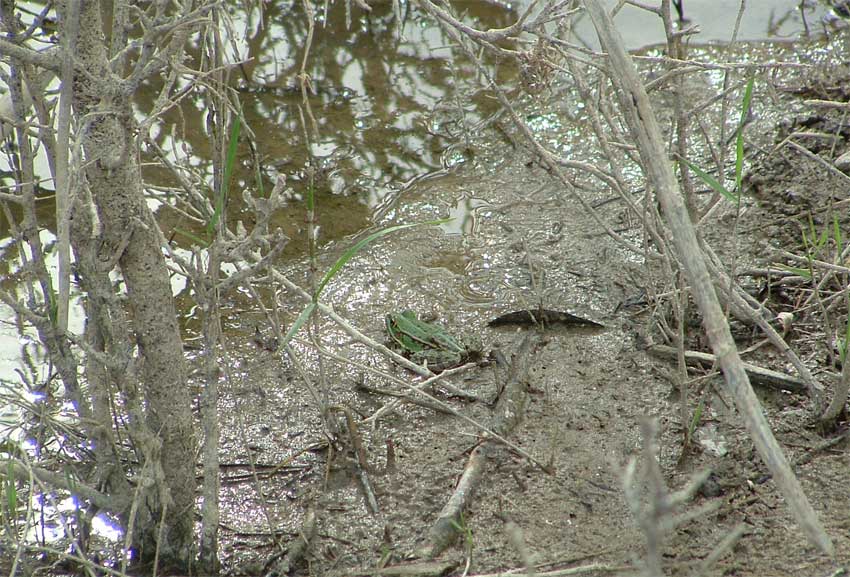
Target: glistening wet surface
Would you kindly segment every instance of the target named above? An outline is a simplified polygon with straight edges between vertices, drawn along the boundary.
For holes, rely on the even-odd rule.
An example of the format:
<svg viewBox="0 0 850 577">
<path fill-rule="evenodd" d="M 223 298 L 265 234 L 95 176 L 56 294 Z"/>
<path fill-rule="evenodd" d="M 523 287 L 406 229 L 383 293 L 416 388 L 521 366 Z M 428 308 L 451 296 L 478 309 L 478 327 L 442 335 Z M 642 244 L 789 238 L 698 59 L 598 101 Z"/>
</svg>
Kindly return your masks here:
<svg viewBox="0 0 850 577">
<path fill-rule="evenodd" d="M 644 416 L 657 417 L 661 427 L 661 465 L 671 486 L 679 487 L 699 467 L 712 466 L 720 478 L 719 514 L 703 517 L 670 533 L 664 554 L 680 563 L 670 571 L 683 575 L 701 562 L 737 521 L 752 528 L 738 555 L 729 555 L 713 573 L 782 574 L 793 565 L 812 575 L 829 566 L 829 560 L 811 555 L 770 484 L 763 486 L 764 470 L 726 397 L 711 395 L 694 437 L 700 449 L 680 462 L 682 430 L 670 365 L 648 358 L 641 344 L 651 318 L 645 290 L 654 283 L 652 266 L 612 241 L 535 162 L 532 154 L 501 139 L 476 139 L 472 158 L 443 177 L 421 180 L 377 220 L 379 226 L 434 219 L 453 212 L 468 219 L 456 227 L 423 227 L 404 230 L 368 248 L 329 284 L 324 299 L 369 336 L 383 343 L 383 318 L 387 311 L 408 308 L 433 315 L 457 332 L 472 331 L 481 335 L 487 348 L 499 348 L 510 358 L 524 332 L 485 327 L 495 314 L 542 303 L 603 322 L 609 330 L 594 335 L 568 331 L 547 335 L 548 343 L 537 356 L 528 382 L 532 390 L 521 431 L 513 438 L 520 447 L 556 470 L 551 476 L 512 450 L 501 449 L 463 520 L 472 531 L 444 556 L 460 563 L 471 552 L 474 571 L 485 572 L 520 566 L 519 554 L 504 535 L 507 519 L 524 529 L 526 545 L 538 567 L 568 567 L 588 559 L 625 571 L 643 552 L 643 539 L 621 490 L 624 465 L 642 450 L 637 426 Z M 379 511 L 369 511 L 345 433 L 335 460 L 323 452 L 302 453 L 322 440 L 318 415 L 289 360 L 246 353 L 250 369 L 235 381 L 240 391 L 250 391 L 243 404 L 226 413 L 234 435 L 243 420 L 259 424 L 267 439 L 253 457 L 262 464 L 298 462 L 297 471 L 263 480 L 264 499 L 244 496 L 254 488 L 239 486 L 227 524 L 240 527 L 240 504 L 265 506 L 269 516 L 258 520 L 293 537 L 310 505 L 322 512 L 319 533 L 309 557 L 311 572 L 356 573 L 403 561 L 418 545 L 451 492 L 482 432 L 464 420 L 408 404 L 371 426 L 361 425 Z M 389 400 L 375 390 L 406 391 L 393 377 L 412 384 L 411 374 L 356 343 L 320 314 L 318 338 L 345 360 L 326 359 L 323 368 L 329 398 L 367 419 Z M 575 159 L 594 160 L 593 153 L 580 145 L 586 130 L 583 112 L 567 106 L 552 114 L 551 102 L 570 102 L 569 88 L 555 87 L 551 95 L 517 104 L 534 131 L 554 149 Z M 492 415 L 487 403 L 498 394 L 499 370 L 490 365 L 452 378 L 452 383 L 482 399 L 472 404 L 438 388 L 438 397 L 468 417 L 487 424 Z M 833 482 L 844 466 L 844 456 L 818 462 L 802 479 L 829 527 L 843 522 L 831 513 L 844 494 Z M 749 45 L 734 57 L 791 63 L 780 68 L 790 81 L 798 77 L 800 62 L 827 61 L 844 44 L 838 39 L 805 53 L 786 45 Z M 270 552 L 268 536 L 249 523 L 254 538 L 230 542 L 227 549 L 235 565 Z M 782 393 L 766 400 L 770 414 L 796 431 L 803 400 Z M 779 104 L 760 92 L 751 139 L 770 133 L 775 115 L 794 103 Z M 640 240 L 640 230 L 617 202 L 605 211 L 605 218 L 630 240 Z M 697 78 L 702 94 L 721 87 L 722 77 L 709 71 Z M 300 357 L 308 360 L 310 378 L 322 383 L 311 347 L 297 344 Z M 581 191 L 590 202 L 607 203 L 609 195 L 587 183 Z M 290 294 L 280 296 L 291 320 L 303 305 Z M 307 264 L 294 263 L 285 270 L 299 277 Z M 236 440 L 234 457 L 246 462 L 246 451 Z M 821 491 L 814 472 L 830 486 Z M 846 542 L 841 531 L 830 531 L 836 539 Z"/>
<path fill-rule="evenodd" d="M 642 415 L 658 416 L 662 424 L 662 463 L 673 482 L 683 480 L 674 456 L 680 432 L 667 366 L 652 362 L 641 352 L 636 335 L 646 319 L 637 312 L 617 308 L 625 302 L 639 303 L 648 278 L 644 261 L 613 243 L 534 162 L 533 155 L 503 139 L 510 126 L 473 135 L 470 155 L 459 138 L 465 122 L 475 124 L 493 110 L 481 92 L 481 107 L 456 107 L 452 88 L 463 74 L 452 70 L 437 47 L 449 44 L 433 24 L 409 12 L 404 41 L 398 41 L 388 7 L 378 5 L 369 19 L 358 14 L 349 32 L 342 9 L 334 8 L 330 32 L 315 41 L 314 53 L 328 68 L 310 65 L 315 94 L 307 98 L 320 130 L 313 135 L 308 111 L 293 81 L 301 62 L 296 49 L 305 26 L 279 6 L 240 20 L 252 42 L 253 68 L 232 72 L 256 141 L 266 188 L 282 173 L 296 186 L 290 209 L 278 222 L 292 238 L 291 252 L 276 268 L 306 288 L 310 264 L 303 255 L 305 186 L 313 179 L 320 222 L 318 266 L 320 275 L 363 228 L 457 216 L 455 223 L 411 229 L 387 237 L 362 252 L 329 285 L 323 298 L 374 340 L 385 342 L 383 320 L 387 311 L 409 308 L 438 317 L 451 331 L 476 333 L 511 357 L 522 332 L 485 327 L 495 314 L 544 304 L 602 321 L 610 330 L 595 335 L 568 331 L 551 334 L 534 367 L 527 418 L 515 442 L 557 471 L 550 477 L 509 449 L 502 449 L 465 521 L 471 529 L 476 570 L 502 569 L 520 564 L 502 532 L 507 518 L 522 526 L 536 560 L 563 565 L 588 557 L 623 565 L 640 556 L 642 541 L 619 489 L 622 465 L 641 448 L 636 425 Z M 308 380 L 322 397 L 367 418 L 388 400 L 363 388 L 402 390 L 412 375 L 355 342 L 320 314 L 316 342 L 344 358 L 318 361 L 313 344 L 294 342 L 300 367 L 279 352 L 259 350 L 250 340 L 257 325 L 268 336 L 267 319 L 250 295 L 224 294 L 227 347 L 221 354 L 224 396 L 221 402 L 224 552 L 231 572 L 253 573 L 277 549 L 271 542 L 291 543 L 310 505 L 320 510 L 319 535 L 310 550 L 308 570 L 318 574 L 397 563 L 412 551 L 450 492 L 481 432 L 464 421 L 419 406 L 403 405 L 396 414 L 360 428 L 375 475 L 379 512 L 369 513 L 345 435 L 330 449 Z M 517 104 L 536 134 L 571 160 L 594 160 L 587 144 L 587 119 L 569 85 L 557 85 L 538 100 L 523 96 Z M 756 535 L 744 548 L 777 543 L 799 564 L 810 558 L 788 526 L 775 494 L 759 495 L 768 513 L 748 510 Z M 438 397 L 478 421 L 487 423 L 501 374 L 491 366 L 451 379 L 484 402 L 468 403 L 438 389 Z M 704 431 L 715 447 L 720 439 L 747 471 L 759 471 L 733 413 L 718 402 Z M 725 516 L 673 536 L 672 553 L 694 561 L 707 554 L 735 514 L 728 505 Z M 165 149 L 184 138 L 202 174 L 207 173 L 203 111 L 186 106 L 186 134 L 158 134 Z M 813 61 L 839 51 L 840 43 L 805 55 L 783 46 L 750 45 L 735 56 L 740 59 Z M 305 304 L 300 297 L 271 283 L 260 288 L 267 307 L 276 304 L 287 328 Z M 618 204 L 605 215 L 632 241 L 642 236 Z M 510 22 L 511 13 L 478 3 L 482 25 L 496 28 Z M 235 189 L 257 190 L 245 146 Z M 588 181 L 582 191 L 592 203 L 611 200 Z M 723 79 L 707 72 L 696 84 L 716 91 Z M 745 486 L 750 478 L 737 470 L 726 482 Z M 354 362 L 383 370 L 385 375 L 370 373 Z M 463 546 L 452 550 L 449 557 L 463 557 Z M 470 83 L 459 100 L 477 92 Z M 366 77 L 382 77 L 387 84 L 373 84 Z M 396 447 L 390 464 L 386 441 Z M 775 411 L 793 410 L 793 399 Z M 232 218 L 239 218 L 238 194 Z"/>
</svg>

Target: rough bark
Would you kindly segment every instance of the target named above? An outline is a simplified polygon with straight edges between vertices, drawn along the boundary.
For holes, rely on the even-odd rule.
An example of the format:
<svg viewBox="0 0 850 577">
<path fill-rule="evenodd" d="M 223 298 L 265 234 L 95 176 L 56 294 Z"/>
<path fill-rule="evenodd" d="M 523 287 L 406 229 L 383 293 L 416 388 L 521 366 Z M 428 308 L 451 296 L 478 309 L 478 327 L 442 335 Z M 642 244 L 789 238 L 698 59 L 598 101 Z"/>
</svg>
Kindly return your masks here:
<svg viewBox="0 0 850 577">
<path fill-rule="evenodd" d="M 81 7 L 80 32 L 76 56 L 78 65 L 74 80 L 74 108 L 83 137 L 86 170 L 85 177 L 97 216 L 90 233 L 96 237 L 98 267 L 103 274 L 116 266 L 120 269 L 127 292 L 132 328 L 140 359 L 141 393 L 144 399 L 146 428 L 159 438 L 133 439 L 137 444 L 142 442 L 147 446 L 137 447 L 149 462 L 144 463 L 144 470 L 151 472 L 156 484 L 146 496 L 144 504 L 153 520 L 163 522 L 162 527 L 149 523 L 140 529 L 137 545 L 141 545 L 143 557 L 151 557 L 157 552 L 161 563 L 176 567 L 188 567 L 193 555 L 193 515 L 195 487 L 195 441 L 187 376 L 170 283 L 153 217 L 144 200 L 132 109 L 120 90 L 120 79 L 110 72 L 99 2 L 83 2 Z"/>
</svg>

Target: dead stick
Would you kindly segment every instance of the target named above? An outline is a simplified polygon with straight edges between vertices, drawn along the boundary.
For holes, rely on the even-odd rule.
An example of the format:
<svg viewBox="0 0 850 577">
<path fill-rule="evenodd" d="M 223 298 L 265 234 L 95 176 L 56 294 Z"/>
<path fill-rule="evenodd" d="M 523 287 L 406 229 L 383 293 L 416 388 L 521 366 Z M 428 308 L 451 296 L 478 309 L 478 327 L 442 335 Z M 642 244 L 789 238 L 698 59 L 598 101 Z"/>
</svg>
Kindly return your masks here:
<svg viewBox="0 0 850 577">
<path fill-rule="evenodd" d="M 462 513 L 473 497 L 475 491 L 486 470 L 488 461 L 497 444 L 502 444 L 497 440 L 488 438 L 472 451 L 463 473 L 453 493 L 430 529 L 426 541 L 416 552 L 417 556 L 428 559 L 432 559 L 439 555 L 451 543 L 458 533 Z M 529 360 L 532 342 L 536 344 L 538 340 L 536 336 L 526 335 L 523 339 L 512 362 L 506 387 L 497 404 L 490 429 L 503 438 L 511 433 L 522 420 L 528 396 L 526 383 L 529 367 Z"/>
<path fill-rule="evenodd" d="M 371 568 L 367 570 L 344 570 L 337 572 L 329 573 L 329 577 L 441 577 L 452 573 L 458 564 L 455 561 L 450 560 L 446 561 L 412 562 L 406 562 L 381 568 Z"/>
<path fill-rule="evenodd" d="M 789 375 L 747 363 L 742 363 L 753 384 L 761 385 L 801 394 L 808 393 L 808 388 L 802 380 Z M 684 351 L 685 359 L 688 366 L 697 366 L 704 367 L 714 365 L 717 361 L 717 357 L 713 354 L 694 351 Z M 664 345 L 653 345 L 648 348 L 650 353 L 666 358 L 675 360 L 677 353 L 675 348 Z"/>
<path fill-rule="evenodd" d="M 358 429 L 357 425 L 350 408 L 343 405 L 336 405 L 329 407 L 329 411 L 338 411 L 344 414 L 349 432 L 350 439 L 355 452 L 356 459 L 355 465 L 367 505 L 371 513 L 375 514 L 379 512 L 379 506 L 369 478 L 369 474 L 372 470 L 367 457 Z"/>
<path fill-rule="evenodd" d="M 317 523 L 315 510 L 312 503 L 308 508 L 298 536 L 290 545 L 289 549 L 286 555 L 276 563 L 272 570 L 268 571 L 265 575 L 267 577 L 278 577 L 288 575 L 291 571 L 300 561 L 305 555 L 312 540 L 316 533 Z"/>
</svg>

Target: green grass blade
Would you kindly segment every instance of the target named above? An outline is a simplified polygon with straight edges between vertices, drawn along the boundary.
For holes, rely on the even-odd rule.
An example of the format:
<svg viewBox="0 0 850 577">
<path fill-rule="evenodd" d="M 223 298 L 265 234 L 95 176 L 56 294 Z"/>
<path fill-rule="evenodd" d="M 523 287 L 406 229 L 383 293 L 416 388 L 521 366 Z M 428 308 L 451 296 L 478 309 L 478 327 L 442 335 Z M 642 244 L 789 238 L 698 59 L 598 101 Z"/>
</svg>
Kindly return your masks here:
<svg viewBox="0 0 850 577">
<path fill-rule="evenodd" d="M 824 226 L 820 235 L 818 239 L 818 248 L 821 249 L 825 247 L 827 242 L 829 239 L 830 231 L 828 226 Z"/>
<path fill-rule="evenodd" d="M 207 227 L 207 233 L 212 234 L 223 213 L 229 189 L 230 182 L 236 160 L 239 136 L 241 129 L 241 117 L 235 116 L 231 124 L 230 136 L 225 161 L 224 172 L 218 198 L 216 199 L 215 212 Z"/>
<path fill-rule="evenodd" d="M 842 235 L 838 220 L 837 215 L 833 214 L 833 238 L 835 245 L 836 250 L 836 254 L 840 254 L 843 246 L 842 241 Z"/>
<path fill-rule="evenodd" d="M 819 251 L 825 244 L 828 239 L 829 232 L 826 226 L 819 234 L 810 213 L 808 216 L 808 223 L 809 231 L 807 236 L 805 229 L 803 232 L 803 242 L 807 249 L 808 255 L 811 259 L 814 256 L 809 248 Z"/>
<path fill-rule="evenodd" d="M 400 230 L 417 226 L 430 225 L 439 225 L 448 222 L 453 219 L 443 219 L 441 220 L 430 221 L 419 223 L 414 223 L 392 226 L 375 232 L 361 240 L 346 250 L 333 265 L 324 276 L 317 287 L 313 302 L 317 301 L 319 296 L 327 284 L 349 260 L 368 244 L 386 235 Z"/>
<path fill-rule="evenodd" d="M 185 237 L 205 248 L 209 246 L 209 241 L 198 236 L 193 233 L 179 228 L 175 228 L 174 231 L 175 233 Z"/>
<path fill-rule="evenodd" d="M 840 351 L 840 359 L 843 365 L 846 361 L 848 343 L 850 343 L 850 319 L 849 317 L 846 324 L 845 335 Z"/>
<path fill-rule="evenodd" d="M 13 462 L 10 460 L 8 463 L 8 471 L 5 480 L 5 488 L 9 518 L 14 519 L 16 518 L 17 504 L 17 493 L 15 481 Z"/>
<path fill-rule="evenodd" d="M 744 147 L 743 130 L 749 114 L 754 83 L 754 79 L 752 76 L 747 84 L 745 91 L 741 109 L 741 115 L 737 129 L 736 146 L 735 183 L 735 188 L 736 194 L 740 195 L 742 182 L 742 176 L 744 152 Z"/>
<path fill-rule="evenodd" d="M 811 280 L 812 276 L 810 269 L 805 268 L 788 266 L 783 264 L 776 264 L 777 268 L 801 277 L 807 280 Z"/>
<path fill-rule="evenodd" d="M 705 402 L 701 399 L 693 415 L 689 424 L 688 433 L 688 438 L 691 439 L 701 419 L 705 406 Z"/>
<path fill-rule="evenodd" d="M 730 191 L 721 183 L 711 175 L 701 169 L 693 163 L 683 157 L 681 160 L 709 186 L 716 192 L 720 194 L 730 201 L 737 204 L 739 200 L 739 196 Z"/>
<path fill-rule="evenodd" d="M 281 347 L 285 347 L 294 336 L 309 319 L 317 307 L 317 303 L 314 301 L 309 304 L 300 314 L 285 335 Z"/>
</svg>

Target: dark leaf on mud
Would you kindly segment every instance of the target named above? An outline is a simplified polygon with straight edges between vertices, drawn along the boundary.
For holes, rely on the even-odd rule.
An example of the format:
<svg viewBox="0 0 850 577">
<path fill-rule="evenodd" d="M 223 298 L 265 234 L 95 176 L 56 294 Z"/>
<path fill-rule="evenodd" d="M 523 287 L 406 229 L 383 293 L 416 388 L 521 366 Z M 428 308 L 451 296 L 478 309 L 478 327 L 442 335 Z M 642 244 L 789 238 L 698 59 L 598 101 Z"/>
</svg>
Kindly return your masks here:
<svg viewBox="0 0 850 577">
<path fill-rule="evenodd" d="M 566 312 L 543 309 L 538 309 L 534 310 L 526 310 L 516 311 L 502 315 L 492 320 L 487 324 L 491 326 L 519 325 L 530 326 L 534 326 L 540 324 L 547 326 L 558 325 L 573 326 L 577 325 L 591 327 L 604 328 L 604 326 L 593 321 L 576 316 Z"/>
</svg>

